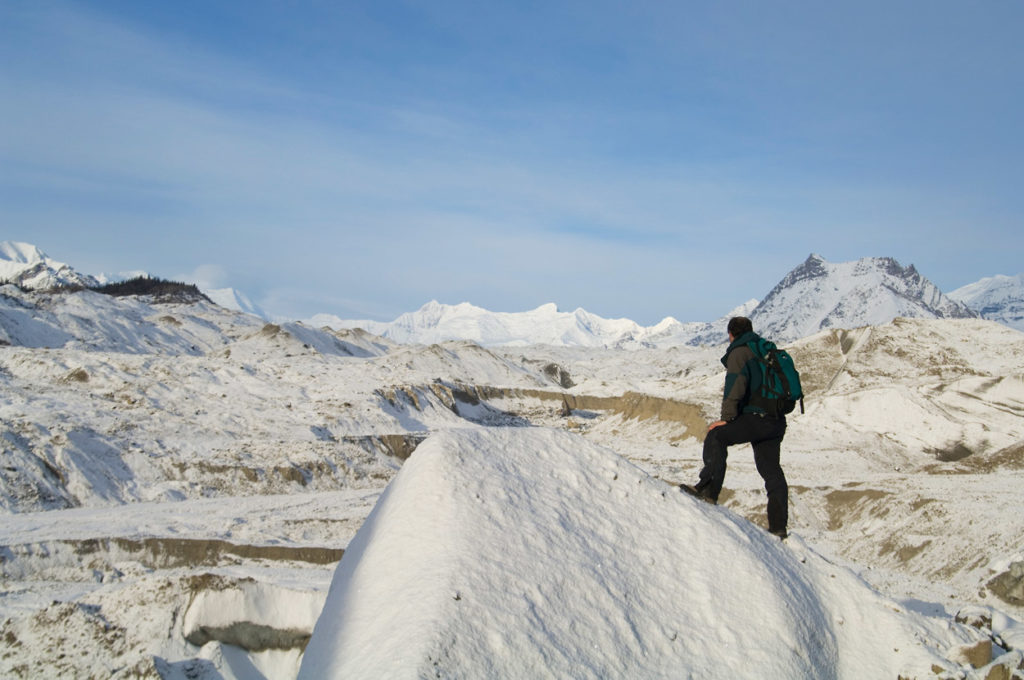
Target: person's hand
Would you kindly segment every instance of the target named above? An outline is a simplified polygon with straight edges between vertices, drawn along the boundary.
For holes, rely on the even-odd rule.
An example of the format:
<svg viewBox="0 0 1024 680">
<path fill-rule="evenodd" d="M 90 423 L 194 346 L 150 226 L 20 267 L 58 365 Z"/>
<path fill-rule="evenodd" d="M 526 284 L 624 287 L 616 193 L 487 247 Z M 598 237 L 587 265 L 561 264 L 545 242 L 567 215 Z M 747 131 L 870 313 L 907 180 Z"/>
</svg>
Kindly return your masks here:
<svg viewBox="0 0 1024 680">
<path fill-rule="evenodd" d="M 727 421 L 721 420 L 709 424 L 708 429 L 709 432 L 714 429 L 723 425 L 727 424 Z"/>
</svg>

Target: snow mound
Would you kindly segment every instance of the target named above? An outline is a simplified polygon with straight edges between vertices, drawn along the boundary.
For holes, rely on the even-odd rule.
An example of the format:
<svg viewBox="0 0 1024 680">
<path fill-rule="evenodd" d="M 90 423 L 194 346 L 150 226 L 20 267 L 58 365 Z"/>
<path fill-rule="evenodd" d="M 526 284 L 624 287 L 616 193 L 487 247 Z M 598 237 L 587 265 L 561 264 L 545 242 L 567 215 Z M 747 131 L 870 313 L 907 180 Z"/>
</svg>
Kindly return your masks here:
<svg viewBox="0 0 1024 680">
<path fill-rule="evenodd" d="M 390 347 L 384 342 L 374 342 L 374 338 L 364 332 L 341 331 L 335 332 L 328 329 L 314 329 L 297 322 L 290 322 L 279 325 L 267 323 L 261 329 L 230 345 L 226 350 L 226 354 L 231 357 L 252 359 L 283 354 L 287 356 L 310 354 L 329 356 L 366 358 L 385 355 Z"/>
<path fill-rule="evenodd" d="M 978 639 L 966 626 L 909 612 L 870 588 L 852 573 L 827 562 L 794 537 L 784 543 L 726 509 L 706 505 L 649 476 L 613 452 L 563 431 L 534 428 L 480 428 L 443 431 L 429 438 L 405 464 L 345 552 L 303 660 L 299 678 L 386 677 L 559 677 L 592 678 L 745 677 L 755 667 L 760 677 L 811 678 L 926 676 L 934 664 L 949 666 L 941 651 Z"/>
</svg>

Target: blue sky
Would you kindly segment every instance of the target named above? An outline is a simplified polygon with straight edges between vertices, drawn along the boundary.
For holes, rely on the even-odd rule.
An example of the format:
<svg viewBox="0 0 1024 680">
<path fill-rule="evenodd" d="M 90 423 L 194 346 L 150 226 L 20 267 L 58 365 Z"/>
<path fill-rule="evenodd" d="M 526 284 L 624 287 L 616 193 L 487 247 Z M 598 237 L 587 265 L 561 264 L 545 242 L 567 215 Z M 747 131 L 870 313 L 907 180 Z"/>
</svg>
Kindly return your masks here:
<svg viewBox="0 0 1024 680">
<path fill-rule="evenodd" d="M 523 311 L 547 302 L 652 325 L 666 315 L 685 321 L 715 319 L 747 299 L 762 296 L 813 251 L 834 262 L 888 255 L 917 268 L 946 292 L 986 276 L 1024 271 L 1024 131 L 1024 4 L 1018 0 L 964 2 L 444 2 L 125 1 L 63 2 L 35 1 L 0 3 L 0 240 L 24 240 L 87 273 L 135 270 L 242 290 L 274 315 L 302 318 L 320 312 L 387 321 L 432 299 L 454 304 L 465 300 L 496 311 Z"/>
</svg>

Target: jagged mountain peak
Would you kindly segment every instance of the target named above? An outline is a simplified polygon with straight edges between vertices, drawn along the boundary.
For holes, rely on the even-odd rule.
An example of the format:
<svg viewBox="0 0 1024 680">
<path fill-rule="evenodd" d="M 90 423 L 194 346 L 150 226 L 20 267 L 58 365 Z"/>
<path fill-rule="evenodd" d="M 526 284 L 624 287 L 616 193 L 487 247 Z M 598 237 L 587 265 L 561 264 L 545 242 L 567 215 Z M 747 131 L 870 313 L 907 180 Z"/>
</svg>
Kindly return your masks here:
<svg viewBox="0 0 1024 680">
<path fill-rule="evenodd" d="M 802 264 L 789 273 L 787 278 L 792 277 L 794 281 L 826 275 L 827 272 L 824 266 L 827 262 L 822 256 L 812 253 Z M 787 281 L 784 278 L 783 282 Z"/>
<path fill-rule="evenodd" d="M 52 259 L 34 245 L 17 241 L 2 241 L 0 245 L 0 283 L 9 283 L 32 289 L 43 289 L 73 286 L 89 287 L 99 285 L 95 277 L 81 274 L 66 264 Z"/>
<path fill-rule="evenodd" d="M 949 298 L 917 271 L 914 265 L 904 266 L 892 257 L 870 257 L 844 263 L 830 263 L 818 254 L 811 254 L 805 262 L 787 274 L 750 315 L 760 333 L 786 343 L 827 328 L 849 328 L 887 323 L 897 317 L 932 318 L 969 318 L 978 316 L 966 306 Z"/>
<path fill-rule="evenodd" d="M 858 276 L 874 272 L 882 272 L 891 276 L 908 279 L 912 279 L 920 276 L 913 263 L 905 267 L 892 257 L 867 257 L 845 263 L 831 263 L 819 254 L 811 253 L 803 263 L 791 271 L 777 284 L 776 289 L 786 288 L 800 281 L 827 277 L 833 274 L 838 268 L 851 270 L 853 274 Z"/>
</svg>

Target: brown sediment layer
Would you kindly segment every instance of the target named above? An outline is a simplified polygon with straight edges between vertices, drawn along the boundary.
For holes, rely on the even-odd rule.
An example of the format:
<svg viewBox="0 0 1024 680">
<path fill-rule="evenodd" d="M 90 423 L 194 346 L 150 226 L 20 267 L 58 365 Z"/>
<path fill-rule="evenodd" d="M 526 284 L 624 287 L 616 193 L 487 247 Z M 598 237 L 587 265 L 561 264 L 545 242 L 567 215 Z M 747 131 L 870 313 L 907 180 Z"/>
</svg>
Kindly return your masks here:
<svg viewBox="0 0 1024 680">
<path fill-rule="evenodd" d="M 0 564 L 5 566 L 27 558 L 45 558 L 70 553 L 78 559 L 84 568 L 93 568 L 115 555 L 120 559 L 126 556 L 148 568 L 169 568 L 203 566 L 215 566 L 227 561 L 236 562 L 241 559 L 301 562 L 326 565 L 338 562 L 344 553 L 344 549 L 309 546 L 266 545 L 238 544 L 219 539 L 199 539 L 167 537 L 125 538 L 120 536 L 71 540 L 62 540 L 0 547 Z"/>
<path fill-rule="evenodd" d="M 620 415 L 625 419 L 642 420 L 654 419 L 685 425 L 684 437 L 691 436 L 701 440 L 707 423 L 701 408 L 689 403 L 629 391 L 621 395 L 602 397 L 543 390 L 487 387 L 464 387 L 456 396 L 466 393 L 477 400 L 508 398 L 533 398 L 544 401 L 562 402 L 564 410 L 603 411 Z"/>
</svg>

